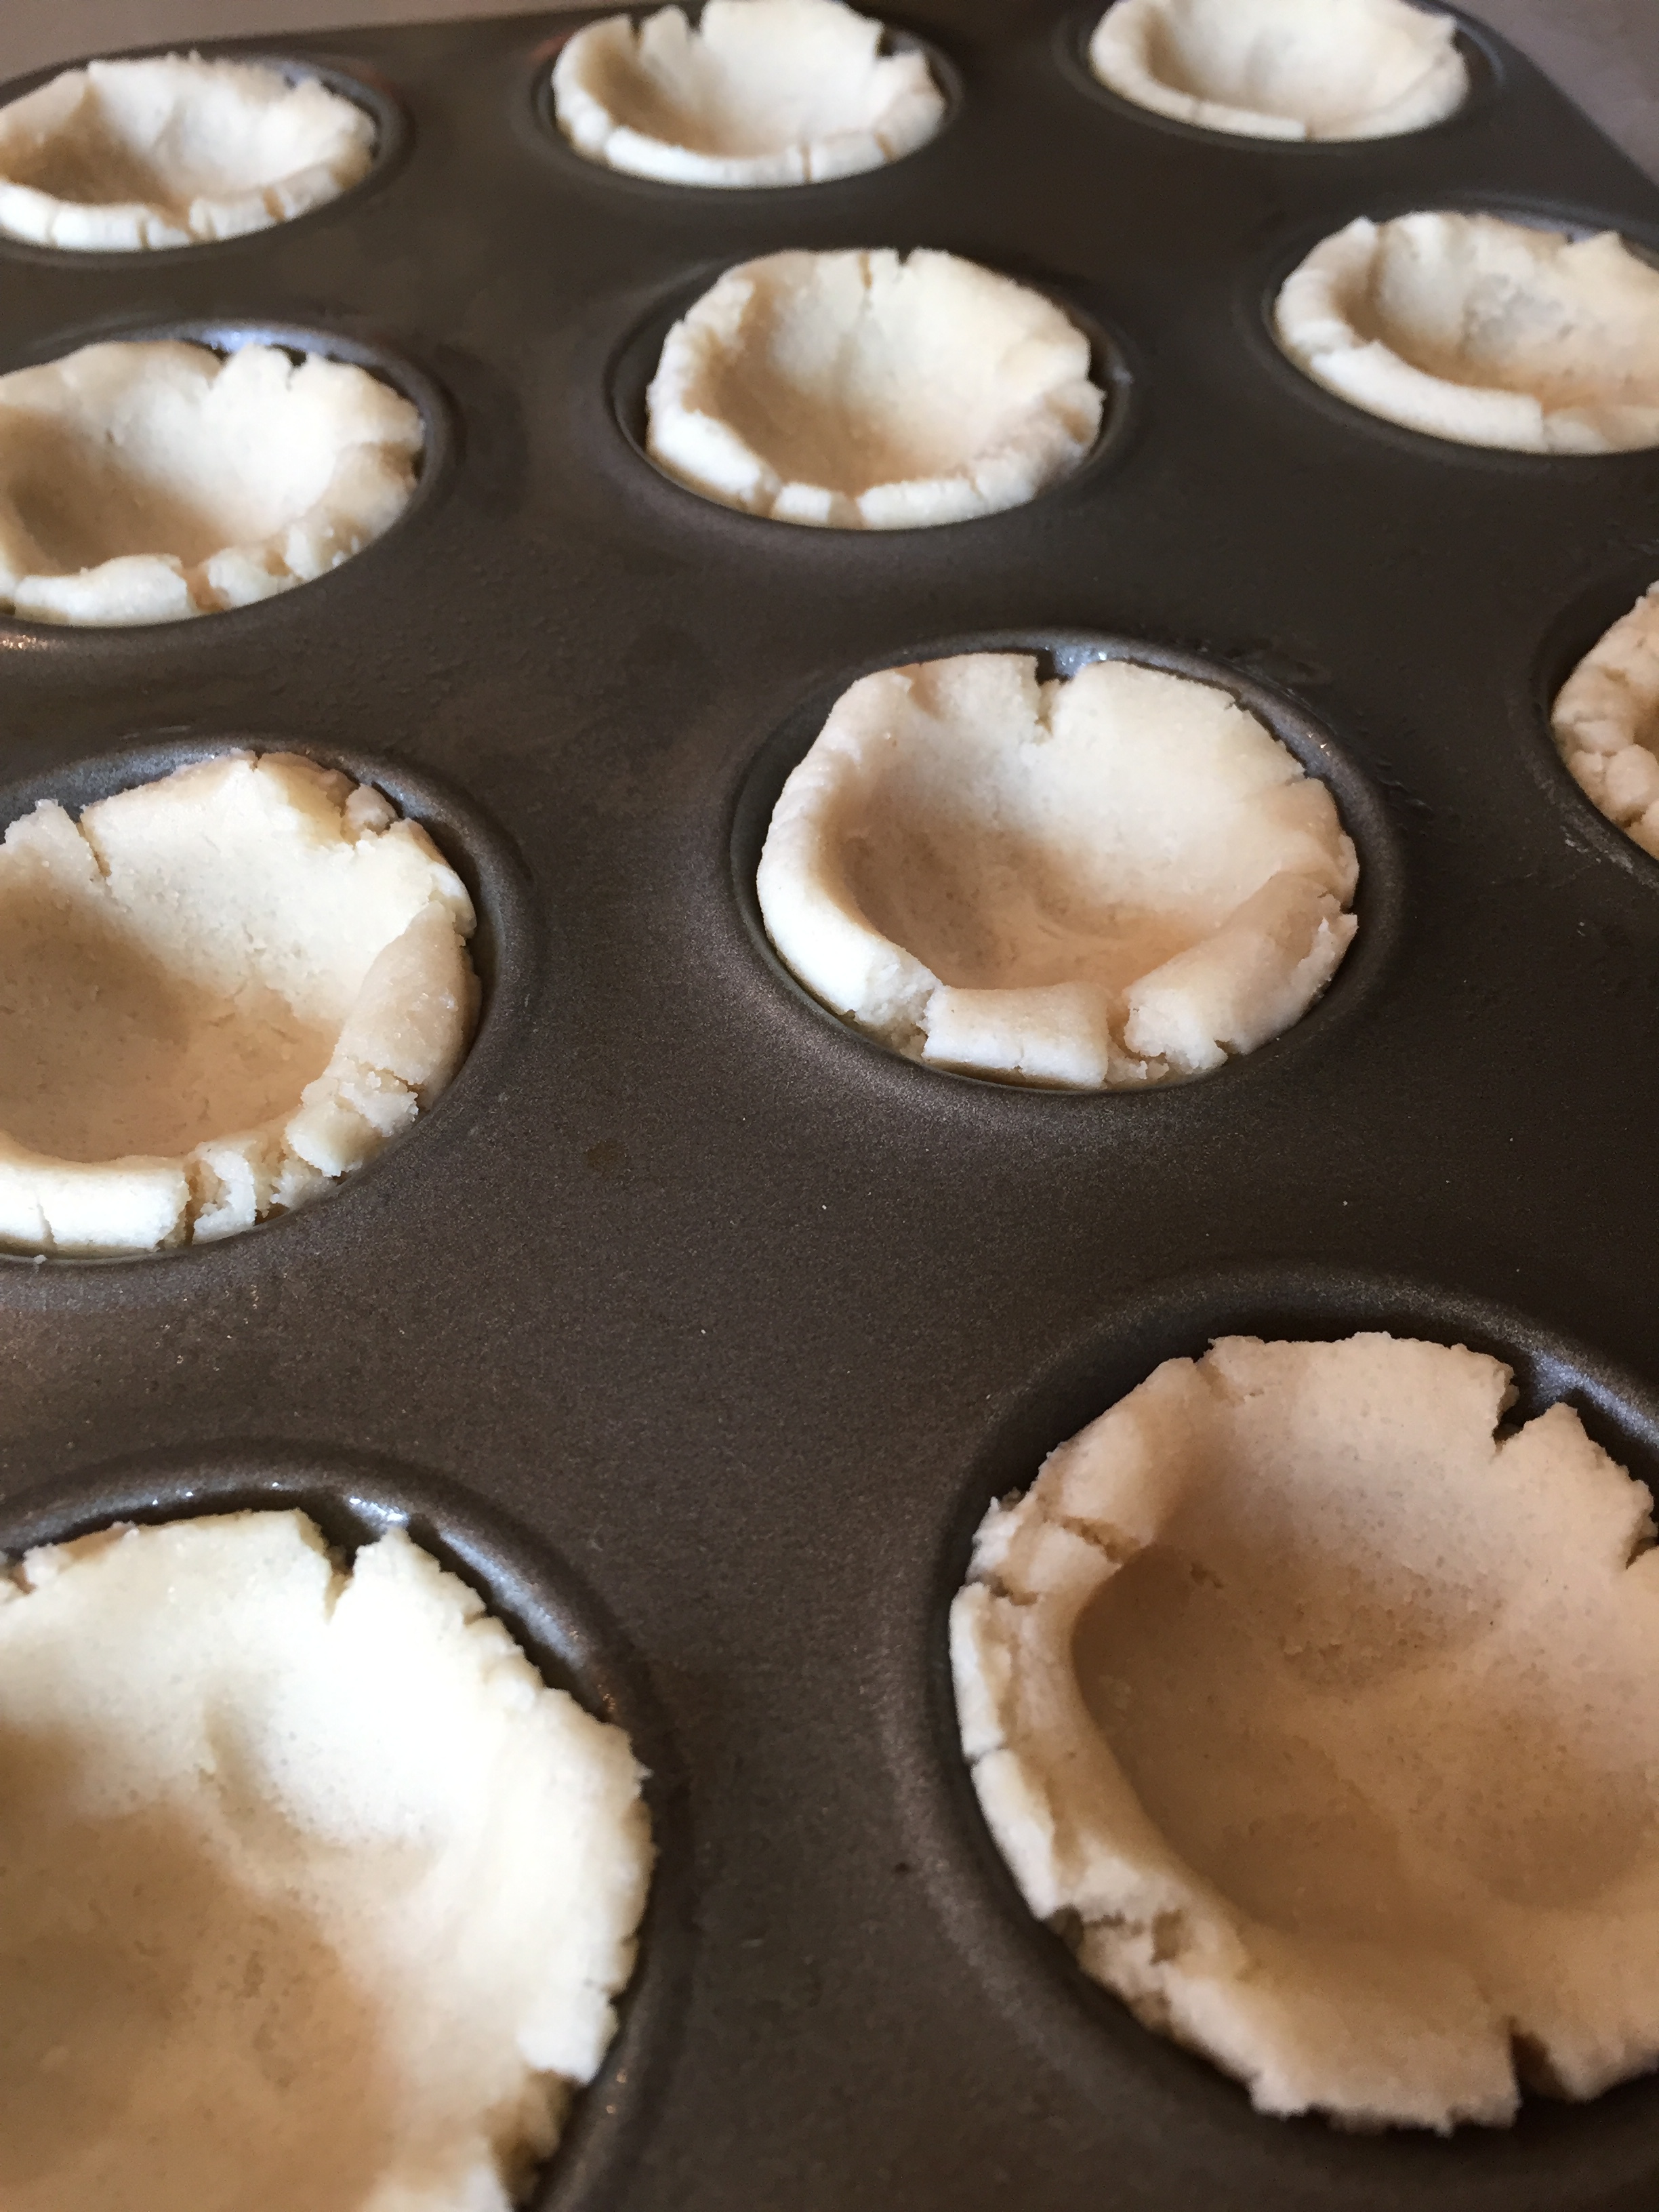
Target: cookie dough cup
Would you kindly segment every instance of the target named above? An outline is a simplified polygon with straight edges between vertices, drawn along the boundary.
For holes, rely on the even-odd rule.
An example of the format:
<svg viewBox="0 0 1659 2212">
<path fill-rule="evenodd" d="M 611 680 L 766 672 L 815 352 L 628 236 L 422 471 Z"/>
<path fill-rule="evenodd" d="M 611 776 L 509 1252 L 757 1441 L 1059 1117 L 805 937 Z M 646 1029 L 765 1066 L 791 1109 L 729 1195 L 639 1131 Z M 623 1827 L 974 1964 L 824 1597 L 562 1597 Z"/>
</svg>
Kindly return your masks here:
<svg viewBox="0 0 1659 2212">
<path fill-rule="evenodd" d="M 374 158 L 376 130 L 368 114 L 313 77 L 292 81 L 270 66 L 173 54 L 156 58 L 96 62 L 70 70 L 0 109 L 0 234 L 70 250 L 136 251 L 213 241 L 285 222 L 335 198 L 362 179 Z"/>
<path fill-rule="evenodd" d="M 1328 791 L 1249 713 L 1218 688 L 1120 660 L 1098 660 L 1067 681 L 1041 682 L 1030 656 L 982 653 L 890 670 L 860 679 L 844 694 L 777 800 L 757 872 L 758 899 L 769 939 L 792 972 L 832 1011 L 893 1048 L 939 1067 L 1050 1087 L 1134 1087 L 1214 1069 L 1293 1024 L 1328 982 L 1353 936 L 1357 860 Z"/>
<path fill-rule="evenodd" d="M 1570 677 L 1555 700 L 1551 721 L 1557 745 L 1569 770 L 1595 805 L 1646 852 L 1659 859 L 1659 585 L 1655 585 L 1601 638 Z"/>
<path fill-rule="evenodd" d="M 1651 1809 L 1659 1728 L 1650 1690 L 1659 1662 L 1659 1569 L 1648 1492 L 1591 1442 L 1565 1403 L 1510 1432 L 1510 1370 L 1470 1351 L 1369 1334 L 1330 1345 L 1222 1339 L 1202 1360 L 1174 1359 L 1049 1457 L 1030 1492 L 988 1512 L 951 1623 L 958 1722 L 981 1808 L 1033 1912 L 1071 1931 L 1082 1964 L 1152 2027 L 1212 2058 L 1273 2114 L 1322 2111 L 1352 2125 L 1507 2123 L 1523 2085 L 1587 2099 L 1659 2058 L 1659 1839 Z"/>
<path fill-rule="evenodd" d="M 1317 246 L 1283 284 L 1275 308 L 1275 329 L 1284 349 L 1311 379 L 1365 411 L 1428 434 L 1469 445 L 1531 453 L 1601 453 L 1659 446 L 1659 271 L 1632 252 L 1613 233 L 1578 239 L 1488 216 L 1424 211 L 1378 223 L 1362 216 Z"/>
<path fill-rule="evenodd" d="M 617 170 L 678 184 L 708 187 L 788 186 L 863 173 L 903 157 L 936 135 L 946 106 L 921 52 L 881 53 L 884 27 L 835 0 L 708 0 L 694 27 L 678 7 L 663 8 L 635 28 L 625 15 L 609 18 L 578 31 L 564 46 L 552 75 L 556 118 L 563 134 L 587 158 Z"/>
<path fill-rule="evenodd" d="M 0 848 L 0 1245 L 49 1254 L 131 1251 L 221 1237 L 316 1197 L 407 1128 L 449 1083 L 470 1042 L 479 993 L 465 945 L 476 924 L 467 890 L 426 835 L 374 790 L 298 757 L 235 751 L 89 805 L 76 821 L 50 802 L 13 822 Z"/>
<path fill-rule="evenodd" d="M 629 1739 L 548 1685 L 474 1593 L 395 1528 L 341 1565 L 303 1514 L 280 1510 L 113 1529 L 30 1553 L 0 1582 L 0 2023 L 9 2059 L 0 2078 L 0 2138 L 30 2212 L 241 2204 L 360 2208 L 360 2212 L 504 2211 L 555 2143 L 574 2088 L 594 2076 L 615 2029 L 614 1999 L 629 1981 L 653 1853 Z"/>
<path fill-rule="evenodd" d="M 1283 140 L 1349 141 L 1399 135 L 1443 120 L 1464 102 L 1468 79 L 1451 19 L 1396 0 L 1116 0 L 1097 23 L 1088 48 L 1091 70 L 1098 81 L 1139 107 L 1218 132 Z"/>
<path fill-rule="evenodd" d="M 91 625 L 157 623 L 250 605 L 325 574 L 389 529 L 411 498 L 425 435 L 413 404 L 358 366 L 252 343 L 223 356 L 202 345 L 171 341 L 112 341 L 0 377 L 0 608 L 36 623 Z"/>
<path fill-rule="evenodd" d="M 784 522 L 848 528 L 890 529 L 945 524 L 1023 504 L 1077 467 L 1098 435 L 1104 396 L 1090 378 L 1090 341 L 1048 299 L 1012 281 L 946 252 L 781 252 L 729 270 L 670 331 L 647 397 L 648 453 L 668 472 L 709 499 Z"/>
</svg>

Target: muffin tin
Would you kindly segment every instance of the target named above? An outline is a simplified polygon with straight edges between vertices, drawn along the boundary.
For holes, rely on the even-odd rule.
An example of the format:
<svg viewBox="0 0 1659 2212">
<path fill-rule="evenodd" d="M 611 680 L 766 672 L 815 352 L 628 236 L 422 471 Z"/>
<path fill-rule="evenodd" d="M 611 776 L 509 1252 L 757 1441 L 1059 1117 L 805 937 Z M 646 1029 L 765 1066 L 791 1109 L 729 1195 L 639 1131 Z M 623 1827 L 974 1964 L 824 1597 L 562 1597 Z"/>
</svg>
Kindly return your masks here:
<svg viewBox="0 0 1659 2212">
<path fill-rule="evenodd" d="M 481 895 L 489 1004 L 476 1051 L 434 1113 L 331 1199 L 216 1247 L 120 1261 L 0 1261 L 0 1545 L 10 1549 L 117 1516 L 302 1496 L 344 1542 L 398 1511 L 520 1626 L 551 1675 L 630 1726 L 649 1765 L 662 1863 L 623 2029 L 537 2195 L 544 2212 L 1069 2209 L 1097 2197 L 1152 2212 L 1637 2212 L 1659 2197 L 1659 2078 L 1576 2108 L 1530 2100 L 1512 2132 L 1364 2137 L 1257 2118 L 1237 2086 L 1138 2027 L 1024 1911 L 979 1819 L 957 1752 L 945 1665 L 945 1614 L 984 1504 L 1163 1358 L 1230 1329 L 1335 1334 L 1379 1323 L 1503 1351 L 1536 1402 L 1565 1391 L 1638 1473 L 1659 1475 L 1659 1279 L 1645 1144 L 1659 1076 L 1659 870 L 1578 794 L 1553 753 L 1546 707 L 1572 662 L 1659 572 L 1659 453 L 1536 459 L 1442 445 L 1344 407 L 1279 357 L 1266 319 L 1275 283 L 1313 243 L 1357 214 L 1480 206 L 1659 240 L 1659 194 L 1511 49 L 1468 21 L 1477 89 L 1462 114 L 1413 137 L 1322 148 L 1218 138 L 1127 108 L 1079 76 L 1087 15 L 1026 0 L 922 0 L 901 22 L 950 64 L 953 113 L 935 142 L 889 170 L 797 191 L 700 192 L 610 175 L 550 138 L 542 88 L 568 17 L 327 34 L 275 56 L 392 102 L 397 146 L 357 189 L 290 225 L 198 250 L 85 257 L 1 243 L 0 369 L 114 333 L 267 332 L 373 362 L 442 420 L 425 494 L 388 535 L 325 579 L 239 613 L 135 632 L 0 628 L 0 819 L 50 792 L 76 803 L 228 742 L 296 746 L 380 782 L 434 832 Z M 1210 1078 L 1144 1095 L 1041 1095 L 925 1071 L 855 1037 L 788 983 L 756 933 L 751 869 L 767 805 L 835 692 L 870 667 L 991 641 L 1066 658 L 1125 642 L 1232 669 L 1330 778 L 1362 853 L 1361 936 L 1323 1004 L 1287 1035 Z M 1096 336 L 1121 403 L 1097 458 L 1028 507 L 940 529 L 871 536 L 780 526 L 708 504 L 653 470 L 635 445 L 641 336 L 732 261 L 788 246 L 941 246 L 1050 289 Z"/>
</svg>

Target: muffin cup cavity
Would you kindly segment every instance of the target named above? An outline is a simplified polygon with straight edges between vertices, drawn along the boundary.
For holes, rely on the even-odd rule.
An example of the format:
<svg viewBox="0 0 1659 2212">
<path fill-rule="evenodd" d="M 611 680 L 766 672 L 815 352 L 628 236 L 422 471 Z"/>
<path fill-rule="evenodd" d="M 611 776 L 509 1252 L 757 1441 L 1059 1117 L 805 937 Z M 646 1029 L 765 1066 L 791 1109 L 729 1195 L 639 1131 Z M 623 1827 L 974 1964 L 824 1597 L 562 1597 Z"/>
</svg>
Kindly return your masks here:
<svg viewBox="0 0 1659 2212">
<path fill-rule="evenodd" d="M 969 526 L 991 526 L 1050 501 L 1085 495 L 1098 472 L 1124 450 L 1135 428 L 1137 376 L 1127 343 L 1094 313 L 1068 298 L 1060 288 L 1021 273 L 1015 282 L 1056 307 L 1088 343 L 1088 380 L 1103 396 L 1099 425 L 1091 442 L 1073 465 L 1015 504 L 935 521 L 889 521 L 872 530 L 811 518 L 813 526 L 799 526 L 807 519 L 755 512 L 705 493 L 664 464 L 649 449 L 647 398 L 669 335 L 725 272 L 717 265 L 696 285 L 676 289 L 623 335 L 611 356 L 606 378 L 614 421 L 629 447 L 658 481 L 672 487 L 676 506 L 713 528 L 764 532 L 769 544 L 784 538 L 846 549 L 841 557 L 857 561 L 866 541 L 900 537 L 911 542 Z"/>
<path fill-rule="evenodd" d="M 475 1591 L 550 1686 L 568 1693 L 588 1713 L 625 1731 L 639 1766 L 656 1856 L 631 1978 L 615 2002 L 619 2023 L 596 2076 L 575 2094 L 555 2150 L 523 2199 L 527 2212 L 597 2212 L 614 2200 L 644 2142 L 672 2058 L 691 1956 L 686 1787 L 678 1750 L 647 1672 L 594 1592 L 545 1541 L 453 1481 L 373 1454 L 249 1441 L 206 1453 L 175 1449 L 141 1454 L 67 1480 L 51 1480 L 0 1501 L 0 1557 L 10 1562 L 39 1546 L 66 1542 L 115 1525 L 167 1523 L 228 1513 L 298 1510 L 311 1517 L 332 1550 L 347 1561 L 392 1530 L 403 1531 L 438 1565 Z"/>
<path fill-rule="evenodd" d="M 924 1620 L 913 1605 L 892 1615 L 887 1641 L 886 1747 L 912 1852 L 957 1944 L 1020 2033 L 1088 2093 L 1164 2136 L 1173 2129 L 1192 2144 L 1199 2172 L 1227 2160 L 1245 2189 L 1341 2192 L 1409 2185 L 1430 2208 L 1463 2205 L 1471 2147 L 1395 2133 L 1358 2138 L 1326 2127 L 1293 2126 L 1253 2112 L 1238 2086 L 1145 2027 L 1080 1971 L 1072 1954 L 1073 1924 L 1046 1927 L 1032 1913 L 991 1837 L 964 1763 L 948 1656 L 947 1615 L 968 1572 L 975 1534 L 992 1504 L 1029 1489 L 1047 1455 L 1127 1395 L 1169 1358 L 1199 1358 L 1218 1336 L 1328 1343 L 1372 1329 L 1489 1354 L 1513 1370 L 1516 1397 L 1503 1415 L 1506 1435 L 1563 1401 L 1576 1411 L 1592 1441 L 1659 1495 L 1659 1389 L 1570 1335 L 1480 1297 L 1411 1279 L 1316 1262 L 1234 1268 L 1168 1279 L 1114 1301 L 1000 1405 L 984 1435 L 934 1556 Z M 1501 2195 L 1507 2178 L 1528 2203 L 1553 2204 L 1572 2185 L 1592 2141 L 1610 2168 L 1639 2172 L 1644 2137 L 1659 2106 L 1659 2083 L 1650 2076 L 1570 2107 L 1528 2096 L 1512 2129 L 1479 2138 L 1478 2155 L 1486 2185 Z"/>
<path fill-rule="evenodd" d="M 367 116 L 372 133 L 367 165 L 345 185 L 288 214 L 222 234 L 127 246 L 59 245 L 0 229 L 0 256 L 112 273 L 175 258 L 246 252 L 347 209 L 387 182 L 407 156 L 413 137 L 409 115 L 391 86 L 367 68 L 352 69 L 333 63 L 208 40 L 192 42 L 187 52 L 208 62 L 228 61 L 270 71 L 293 86 L 313 82 Z M 102 58 L 90 55 L 79 61 L 46 68 L 0 86 L 0 106 L 38 93 L 71 70 L 83 69 Z M 154 62 L 186 51 L 177 46 L 124 51 L 112 60 Z"/>
<path fill-rule="evenodd" d="M 538 969 L 538 934 L 522 864 L 511 843 L 491 821 L 444 781 L 398 762 L 341 747 L 239 732 L 213 738 L 193 736 L 146 739 L 0 789 L 0 830 L 30 814 L 38 805 L 53 801 L 74 818 L 96 801 L 235 753 L 296 755 L 385 794 L 401 816 L 422 829 L 464 884 L 477 921 L 468 946 L 480 1000 L 469 1046 L 452 1077 L 408 1128 L 374 1152 L 361 1167 L 336 1179 L 302 1203 L 266 1215 L 226 1238 L 177 1243 L 160 1249 L 42 1255 L 12 1247 L 0 1253 L 0 1283 L 23 1292 L 32 1281 L 48 1296 L 52 1284 L 106 1278 L 112 1295 L 132 1270 L 224 1264 L 243 1243 L 305 1220 L 316 1206 L 336 1204 L 400 1153 L 407 1139 L 443 1127 L 495 1073 L 520 1035 Z"/>
<path fill-rule="evenodd" d="M 755 878 L 772 816 L 786 782 L 815 741 L 832 706 L 863 669 L 849 672 L 845 682 L 815 696 L 786 720 L 757 756 L 736 800 L 731 839 L 733 889 L 753 948 L 793 1000 L 860 1051 L 874 1054 L 926 1086 L 938 1078 L 1013 1099 L 1035 1097 L 1051 1112 L 1068 1103 L 1076 1109 L 1225 1077 L 1239 1081 L 1244 1069 L 1317 1036 L 1328 1023 L 1345 1020 L 1362 1003 L 1390 958 L 1401 914 L 1402 866 L 1386 805 L 1316 721 L 1287 696 L 1221 661 L 1176 647 L 1083 631 L 994 633 L 921 647 L 912 653 L 884 656 L 878 668 L 929 662 L 975 652 L 1033 656 L 1039 681 L 1070 678 L 1096 661 L 1119 661 L 1174 675 L 1222 690 L 1250 713 L 1333 794 L 1342 826 L 1358 852 L 1360 874 L 1352 909 L 1360 921 L 1358 935 L 1322 995 L 1288 1029 L 1207 1075 L 1134 1091 L 1020 1085 L 932 1063 L 926 1066 L 837 1016 L 795 978 L 771 944 L 761 912 Z"/>
<path fill-rule="evenodd" d="M 665 216 L 708 216 L 711 210 L 758 216 L 769 212 L 785 219 L 805 191 L 815 204 L 827 195 L 888 192 L 888 172 L 925 157 L 962 112 L 965 94 L 961 70 L 936 41 L 894 20 L 889 9 L 848 0 L 860 15 L 880 15 L 883 29 L 879 55 L 915 55 L 922 63 L 942 104 L 936 124 L 919 143 L 877 163 L 845 170 L 770 181 L 702 180 L 617 167 L 580 150 L 564 130 L 556 113 L 554 72 L 580 26 L 561 30 L 536 48 L 527 111 L 537 143 L 572 183 L 586 181 L 602 191 L 653 204 Z M 663 8 L 646 6 L 616 12 L 636 30 Z M 676 0 L 690 25 L 700 26 L 704 0 Z"/>
</svg>

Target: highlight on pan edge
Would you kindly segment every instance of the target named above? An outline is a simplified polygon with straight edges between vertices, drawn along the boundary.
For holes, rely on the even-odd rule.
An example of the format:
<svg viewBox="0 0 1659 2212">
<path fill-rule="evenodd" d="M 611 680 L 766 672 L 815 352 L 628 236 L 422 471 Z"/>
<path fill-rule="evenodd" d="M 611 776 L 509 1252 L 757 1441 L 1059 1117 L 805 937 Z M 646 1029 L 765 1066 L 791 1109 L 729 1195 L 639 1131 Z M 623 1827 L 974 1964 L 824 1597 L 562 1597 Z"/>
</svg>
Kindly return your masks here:
<svg viewBox="0 0 1659 2212">
<path fill-rule="evenodd" d="M 24 1252 L 88 1255 L 141 1251 L 220 1238 L 312 1201 L 375 1154 L 442 1093 L 469 1048 L 480 995 L 467 947 L 477 921 L 466 886 L 423 830 L 371 787 L 296 755 L 228 750 L 97 799 L 76 818 L 49 799 L 12 822 L 0 847 L 0 1246 Z"/>
<path fill-rule="evenodd" d="M 575 2092 L 596 2075 L 617 2026 L 615 2001 L 630 1980 L 654 1850 L 629 1737 L 549 1683 L 477 1595 L 394 1524 L 343 1559 L 304 1511 L 262 1510 L 110 1528 L 31 1551 L 0 1574 L 0 2008 L 11 2057 L 0 2076 L 0 2172 L 23 2176 L 38 2212 L 82 2212 L 94 2203 L 176 2206 L 247 2202 L 251 2172 L 260 2203 L 443 2212 L 523 2201 L 558 2138 Z"/>
<path fill-rule="evenodd" d="M 1504 2125 L 1525 2088 L 1586 2100 L 1659 2062 L 1659 1846 L 1650 1808 L 1659 1729 L 1650 1691 L 1659 1657 L 1659 1562 L 1649 1491 L 1599 1448 L 1562 1401 L 1516 1425 L 1510 1367 L 1462 1347 L 1371 1333 L 1315 1344 L 1223 1336 L 1201 1359 L 1172 1358 L 1048 1457 L 1029 1492 L 991 1504 L 950 1618 L 960 1741 L 985 1820 L 1028 1905 L 1145 2026 L 1210 2057 L 1270 2114 L 1323 2113 L 1346 2127 Z"/>
<path fill-rule="evenodd" d="M 1206 682 L 1121 658 L 1092 659 L 1073 676 L 1042 682 L 1029 653 L 965 653 L 866 675 L 844 692 L 776 801 L 759 863 L 756 887 L 766 933 L 788 969 L 831 1012 L 892 1049 L 933 1067 L 1052 1089 L 1139 1089 L 1216 1069 L 1294 1024 L 1327 987 L 1354 937 L 1358 858 L 1328 788 L 1217 678 Z"/>
</svg>

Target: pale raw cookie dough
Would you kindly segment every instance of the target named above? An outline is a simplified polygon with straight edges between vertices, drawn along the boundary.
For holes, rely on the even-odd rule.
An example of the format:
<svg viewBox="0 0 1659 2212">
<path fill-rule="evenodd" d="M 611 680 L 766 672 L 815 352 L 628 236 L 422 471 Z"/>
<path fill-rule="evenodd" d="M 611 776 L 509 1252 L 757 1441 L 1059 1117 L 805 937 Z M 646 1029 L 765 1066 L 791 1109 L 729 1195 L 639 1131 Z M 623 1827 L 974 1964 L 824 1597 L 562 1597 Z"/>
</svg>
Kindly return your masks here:
<svg viewBox="0 0 1659 2212">
<path fill-rule="evenodd" d="M 1452 18 L 1395 0 L 1116 0 L 1096 27 L 1088 52 L 1097 79 L 1138 106 L 1183 122 L 1222 132 L 1286 140 L 1340 141 L 1382 137 L 1417 130 L 1442 120 L 1463 103 L 1468 82 Z"/>
<path fill-rule="evenodd" d="M 1589 1440 L 1565 1403 L 1510 1433 L 1498 1426 L 1514 1395 L 1506 1366 L 1463 1349 L 1367 1334 L 1328 1346 L 1224 1338 L 1200 1362 L 1175 1358 L 1049 1457 L 1030 1492 L 988 1512 L 951 1620 L 958 1721 L 981 1807 L 1034 1913 L 1067 1931 L 1086 1970 L 1123 1997 L 1146 2024 L 1211 2057 L 1273 2114 L 1322 2110 L 1354 2125 L 1508 2122 L 1522 2084 L 1588 2099 L 1659 2058 L 1659 1571 L 1649 1492 Z"/>
<path fill-rule="evenodd" d="M 1552 717 L 1553 734 L 1567 768 L 1595 805 L 1647 852 L 1659 859 L 1659 584 L 1656 584 L 1607 631 L 1571 674 L 1555 700 Z"/>
<path fill-rule="evenodd" d="M 596 2074 L 616 2026 L 612 1999 L 629 1982 L 653 1851 L 628 1737 L 547 1684 L 473 1592 L 395 1528 L 340 1568 L 304 1514 L 272 1510 L 110 1530 L 29 1553 L 0 1583 L 0 2194 L 9 2212 L 175 2212 L 206 2206 L 261 2212 L 506 2212 L 556 2141 L 573 2089 Z"/>
<path fill-rule="evenodd" d="M 843 694 L 775 805 L 757 873 L 758 900 L 771 941 L 799 980 L 837 1013 L 897 1050 L 942 1066 L 1042 1086 L 1131 1087 L 1213 1069 L 1296 1022 L 1330 979 L 1353 936 L 1357 860 L 1330 794 L 1256 719 L 1218 688 L 1119 660 L 1096 661 L 1070 680 L 1040 684 L 1030 656 L 983 653 L 889 670 L 861 679 Z"/>
<path fill-rule="evenodd" d="M 588 158 L 618 170 L 680 184 L 710 187 L 787 186 L 862 173 L 902 157 L 934 136 L 944 118 L 945 102 L 920 52 L 879 54 L 884 27 L 835 0 L 708 0 L 695 28 L 678 6 L 662 9 L 635 28 L 625 15 L 608 18 L 578 31 L 565 46 L 552 73 L 556 112 L 563 134 Z"/>
<path fill-rule="evenodd" d="M 1362 216 L 1318 245 L 1282 285 L 1275 311 L 1276 332 L 1287 354 L 1316 381 L 1367 412 L 1437 437 L 1470 445 L 1533 453 L 1601 453 L 1659 446 L 1659 274 L 1612 233 L 1581 239 L 1487 216 L 1424 211 L 1378 223 Z"/>
<path fill-rule="evenodd" d="M 240 235 L 292 219 L 338 196 L 362 178 L 373 158 L 376 133 L 370 116 L 312 77 L 292 82 L 274 67 L 173 53 L 163 58 L 90 62 L 0 107 L 0 232 L 33 242 L 76 250 L 135 250 L 180 246 Z"/>
<path fill-rule="evenodd" d="M 670 331 L 647 395 L 648 452 L 671 473 L 711 500 L 794 524 L 886 529 L 945 524 L 1022 504 L 1079 465 L 1099 433 L 1104 396 L 1090 380 L 1090 344 L 1082 332 L 1042 295 L 959 258 L 936 251 L 783 252 L 730 269 Z"/>
<path fill-rule="evenodd" d="M 380 1150 L 445 1089 L 466 1051 L 479 996 L 465 944 L 476 923 L 467 890 L 425 834 L 374 789 L 296 756 L 230 752 L 94 803 L 76 821 L 52 802 L 12 823 L 0 848 L 0 1245 L 51 1254 L 137 1250 L 224 1237 L 314 1197 Z"/>
<path fill-rule="evenodd" d="M 110 341 L 0 377 L 0 606 L 31 621 L 89 625 L 156 623 L 249 605 L 328 572 L 386 532 L 410 501 L 424 440 L 419 412 L 411 403 L 358 366 L 251 343 L 224 357 L 203 346 L 174 341 Z"/>
</svg>

